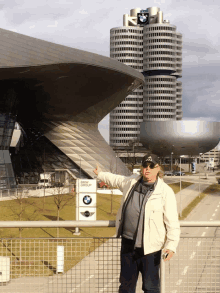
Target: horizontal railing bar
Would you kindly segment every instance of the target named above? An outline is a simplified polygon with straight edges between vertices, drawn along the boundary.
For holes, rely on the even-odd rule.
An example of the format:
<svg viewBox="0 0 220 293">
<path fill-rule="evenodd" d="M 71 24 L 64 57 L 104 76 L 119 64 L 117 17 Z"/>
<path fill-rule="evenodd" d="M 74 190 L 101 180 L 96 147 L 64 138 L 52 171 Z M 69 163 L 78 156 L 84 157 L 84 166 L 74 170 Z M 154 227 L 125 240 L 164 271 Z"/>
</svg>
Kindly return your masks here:
<svg viewBox="0 0 220 293">
<path fill-rule="evenodd" d="M 183 227 L 207 227 L 205 226 L 212 227 L 220 227 L 220 221 L 178 221 L 180 222 L 180 226 Z"/>
<path fill-rule="evenodd" d="M 52 228 L 73 227 L 71 228 L 78 227 L 115 227 L 115 221 L 104 221 L 98 220 L 100 221 L 0 221 L 0 228 L 20 228 L 18 227 L 27 228 Z"/>
<path fill-rule="evenodd" d="M 52 228 L 73 227 L 71 228 L 78 227 L 115 227 L 115 221 L 105 221 L 100 220 L 98 221 L 0 221 L 0 228 L 21 228 L 19 227 L 26 228 Z M 207 227 L 205 226 L 212 227 L 220 227 L 220 221 L 180 221 L 180 226 L 183 227 Z"/>
</svg>

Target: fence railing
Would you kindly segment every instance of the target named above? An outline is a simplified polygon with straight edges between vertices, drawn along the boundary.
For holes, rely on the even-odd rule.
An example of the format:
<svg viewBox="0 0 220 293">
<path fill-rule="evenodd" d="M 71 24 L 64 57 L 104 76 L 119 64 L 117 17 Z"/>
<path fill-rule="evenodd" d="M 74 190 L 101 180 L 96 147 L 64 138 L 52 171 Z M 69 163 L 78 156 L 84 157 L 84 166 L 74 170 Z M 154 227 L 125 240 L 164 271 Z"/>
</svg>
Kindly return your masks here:
<svg viewBox="0 0 220 293">
<path fill-rule="evenodd" d="M 0 239 L 0 292 L 10 293 L 23 292 L 60 293 L 85 292 L 87 293 L 92 292 L 96 293 L 101 292 L 118 292 L 120 268 L 120 255 L 121 239 L 113 237 L 77 237 L 67 238 L 8 238 Z M 209 237 L 200 236 L 181 237 L 179 245 L 176 253 L 171 260 L 167 262 L 161 261 L 160 273 L 161 285 L 161 293 L 181 293 L 185 292 L 194 293 L 215 293 L 220 292 L 220 221 L 202 221 L 198 222 L 180 221 L 181 227 L 210 227 L 213 231 L 213 236 Z M 83 227 L 114 227 L 116 221 L 19 221 L 0 221 L 0 229 L 7 228 L 35 228 L 39 227 L 44 228 L 53 228 L 62 227 L 66 228 Z M 139 278 L 136 293 L 142 292 L 141 278 Z"/>
<path fill-rule="evenodd" d="M 40 186 L 24 187 L 17 188 L 13 189 L 0 189 L 0 200 L 11 200 L 22 197 L 23 198 L 35 197 L 39 197 L 50 196 L 58 194 L 63 194 L 70 193 L 72 188 L 72 184 L 71 186 L 63 187 L 51 187 L 45 188 Z"/>
</svg>

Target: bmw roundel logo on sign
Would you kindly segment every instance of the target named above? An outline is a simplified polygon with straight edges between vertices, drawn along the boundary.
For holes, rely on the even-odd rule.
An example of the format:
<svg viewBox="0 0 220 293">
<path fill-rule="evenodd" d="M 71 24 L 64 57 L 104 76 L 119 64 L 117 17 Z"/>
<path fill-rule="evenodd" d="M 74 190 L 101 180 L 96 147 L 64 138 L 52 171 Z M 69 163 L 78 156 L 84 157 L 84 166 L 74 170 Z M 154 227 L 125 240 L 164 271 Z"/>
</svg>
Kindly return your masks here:
<svg viewBox="0 0 220 293">
<path fill-rule="evenodd" d="M 83 203 L 87 205 L 91 204 L 92 200 L 91 196 L 87 195 L 83 197 Z"/>
</svg>

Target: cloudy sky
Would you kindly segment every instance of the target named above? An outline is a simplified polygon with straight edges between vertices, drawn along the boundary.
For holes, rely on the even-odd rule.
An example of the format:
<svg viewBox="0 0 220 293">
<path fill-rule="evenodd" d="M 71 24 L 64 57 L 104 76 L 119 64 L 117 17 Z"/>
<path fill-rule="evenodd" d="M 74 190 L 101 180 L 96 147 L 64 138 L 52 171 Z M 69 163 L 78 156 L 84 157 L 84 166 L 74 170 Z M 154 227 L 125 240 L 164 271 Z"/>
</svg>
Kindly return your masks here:
<svg viewBox="0 0 220 293">
<path fill-rule="evenodd" d="M 219 0 L 165 0 L 139 1 L 123 0 L 119 1 L 115 0 L 83 0 L 79 1 L 73 0 L 0 0 L 0 27 L 4 29 L 15 31 L 19 33 L 75 48 L 84 50 L 109 57 L 110 45 L 110 29 L 114 27 L 118 27 L 123 25 L 123 14 L 129 14 L 130 9 L 138 7 L 145 9 L 149 7 L 156 6 L 162 11 L 165 19 L 169 19 L 171 24 L 177 25 L 177 29 L 183 36 L 183 77 L 181 78 L 183 85 L 183 119 L 197 119 L 211 121 L 220 121 L 219 113 L 220 109 L 220 33 L 219 28 L 220 22 L 219 18 L 220 12 Z M 99 130 L 108 143 L 109 141 L 109 114 L 99 124 Z"/>
</svg>

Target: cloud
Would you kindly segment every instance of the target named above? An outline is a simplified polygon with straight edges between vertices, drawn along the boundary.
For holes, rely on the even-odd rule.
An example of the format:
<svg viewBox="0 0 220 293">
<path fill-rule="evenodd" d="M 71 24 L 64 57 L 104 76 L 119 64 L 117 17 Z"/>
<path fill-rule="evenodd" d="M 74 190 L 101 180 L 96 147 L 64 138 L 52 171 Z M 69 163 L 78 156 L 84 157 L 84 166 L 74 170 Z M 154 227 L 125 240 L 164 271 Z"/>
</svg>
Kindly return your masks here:
<svg viewBox="0 0 220 293">
<path fill-rule="evenodd" d="M 88 12 L 83 9 L 84 10 L 79 11 L 80 14 L 88 14 Z"/>
<path fill-rule="evenodd" d="M 59 22 L 55 21 L 55 25 L 49 25 L 46 27 L 57 27 L 58 23 Z"/>
<path fill-rule="evenodd" d="M 198 39 L 200 38 L 196 39 L 196 43 L 194 40 L 188 40 L 190 41 L 184 40 L 183 45 L 183 51 L 186 50 L 186 53 L 189 54 L 195 52 L 195 53 L 204 54 L 213 54 L 220 53 L 220 50 L 218 50 L 212 46 L 210 44 L 207 39 Z"/>
<path fill-rule="evenodd" d="M 183 89 L 182 103 L 183 107 L 183 117 L 193 117 L 197 118 L 202 116 L 204 120 L 212 118 L 212 121 L 220 121 L 219 115 L 220 107 L 220 91 L 219 86 L 220 82 L 219 71 L 220 64 L 208 64 L 210 65 L 196 66 L 190 66 L 183 68 L 183 76 L 180 80 L 182 81 Z"/>
<path fill-rule="evenodd" d="M 35 28 L 35 25 L 33 25 L 29 27 L 30 29 Z"/>
<path fill-rule="evenodd" d="M 33 3 L 25 1 L 20 1 L 18 6 L 16 1 L 12 1 L 11 5 L 4 5 L 3 9 L 5 17 L 8 23 L 13 24 L 20 25 L 29 21 L 37 21 L 39 22 L 43 20 L 56 20 L 67 17 L 69 14 L 73 14 L 74 8 L 76 9 L 81 4 L 76 4 L 76 6 L 74 2 L 74 6 L 71 10 L 68 6 L 63 4 L 62 2 L 58 3 L 48 0 L 45 5 L 45 1 L 38 0 L 37 5 L 33 5 Z M 7 1 L 7 3 L 9 2 L 11 1 Z"/>
</svg>

